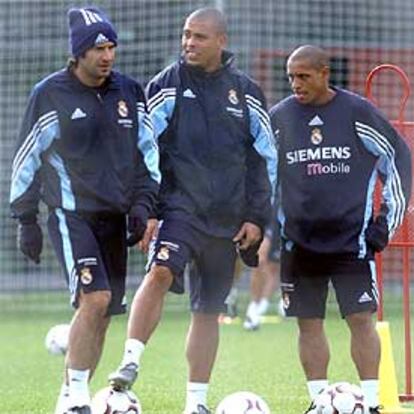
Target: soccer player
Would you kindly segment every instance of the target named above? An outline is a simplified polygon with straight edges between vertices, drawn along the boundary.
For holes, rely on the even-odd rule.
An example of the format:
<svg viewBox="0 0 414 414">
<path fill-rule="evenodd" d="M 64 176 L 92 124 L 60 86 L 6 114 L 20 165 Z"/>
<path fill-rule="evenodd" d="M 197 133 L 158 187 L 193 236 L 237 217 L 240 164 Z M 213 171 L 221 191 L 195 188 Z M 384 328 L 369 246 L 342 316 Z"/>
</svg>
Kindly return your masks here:
<svg viewBox="0 0 414 414">
<path fill-rule="evenodd" d="M 247 261 L 254 260 L 262 235 L 263 228 L 270 218 L 271 191 L 276 178 L 276 151 L 262 92 L 254 82 L 232 66 L 233 55 L 225 50 L 227 31 L 225 17 L 215 8 L 198 9 L 185 20 L 182 36 L 182 55 L 179 61 L 167 67 L 150 82 L 148 88 L 148 107 L 160 148 L 160 165 L 163 176 L 160 192 L 160 217 L 162 221 L 157 239 L 149 258 L 149 271 L 135 296 L 130 316 L 124 355 L 119 369 L 108 377 L 114 388 L 131 387 L 137 374 L 141 355 L 161 316 L 164 298 L 168 290 L 178 293 L 183 293 L 183 271 L 186 263 L 191 261 L 190 280 L 190 295 L 192 316 L 187 338 L 186 353 L 189 366 L 185 414 L 209 413 L 207 406 L 207 390 L 219 342 L 218 314 L 225 310 L 224 302 L 232 284 L 237 248 Z"/>
<path fill-rule="evenodd" d="M 329 359 L 329 347 L 324 331 L 324 321 L 328 282 L 332 282 L 342 316 L 350 329 L 351 341 L 351 355 L 361 381 L 361 386 L 372 413 L 379 413 L 378 390 L 378 374 L 380 355 L 380 342 L 374 326 L 372 315 L 377 309 L 378 294 L 375 269 L 374 254 L 383 250 L 403 219 L 411 192 L 411 159 L 408 147 L 380 112 L 365 99 L 355 94 L 329 85 L 329 55 L 318 47 L 307 45 L 298 48 L 288 57 L 287 73 L 293 94 L 279 103 L 271 109 L 271 120 L 278 144 L 282 224 L 281 283 L 287 316 L 297 316 L 299 331 L 299 355 L 308 383 L 308 388 L 311 399 L 328 384 L 327 371 Z M 373 215 L 373 194 L 378 176 L 383 184 L 381 209 L 378 215 Z"/>
<path fill-rule="evenodd" d="M 109 19 L 97 8 L 70 9 L 68 14 L 72 57 L 67 67 L 47 77 L 36 85 L 31 94 L 21 129 L 19 143 L 13 164 L 10 202 L 13 216 L 17 219 L 20 249 L 30 259 L 39 264 L 42 247 L 42 232 L 37 220 L 39 199 L 43 200 L 49 208 L 48 227 L 50 239 L 64 271 L 70 292 L 70 300 L 76 310 L 72 320 L 65 363 L 65 378 L 57 404 L 56 413 L 90 413 L 90 399 L 88 383 L 98 363 L 111 315 L 125 312 L 124 296 L 127 254 L 127 246 L 139 242 L 144 250 L 157 226 L 154 216 L 154 206 L 160 180 L 160 172 L 158 168 L 159 154 L 154 138 L 152 125 L 147 113 L 144 92 L 137 82 L 111 69 L 114 63 L 117 34 Z"/>
<path fill-rule="evenodd" d="M 247 307 L 245 319 L 243 323 L 244 330 L 253 331 L 259 329 L 261 322 L 261 317 L 267 313 L 270 305 L 271 299 L 278 286 L 279 278 L 280 248 L 280 234 L 278 221 L 275 218 L 272 223 L 266 228 L 265 235 L 262 243 L 258 252 L 259 258 L 258 267 L 252 268 L 250 278 L 250 295 L 251 299 Z M 280 316 L 284 316 L 284 310 L 281 302 L 278 305 L 278 312 Z"/>
</svg>

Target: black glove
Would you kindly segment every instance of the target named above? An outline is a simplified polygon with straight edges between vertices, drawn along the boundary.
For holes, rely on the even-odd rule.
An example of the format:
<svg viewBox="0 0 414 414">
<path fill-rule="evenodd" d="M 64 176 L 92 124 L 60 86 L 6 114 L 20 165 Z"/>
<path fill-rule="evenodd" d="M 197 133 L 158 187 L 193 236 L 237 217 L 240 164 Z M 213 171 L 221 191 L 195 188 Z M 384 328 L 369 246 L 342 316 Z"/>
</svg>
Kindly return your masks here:
<svg viewBox="0 0 414 414">
<path fill-rule="evenodd" d="M 259 261 L 258 251 L 260 247 L 261 243 L 262 242 L 257 242 L 246 249 L 244 250 L 239 249 L 239 254 L 242 260 L 246 266 L 251 267 L 258 267 Z"/>
<path fill-rule="evenodd" d="M 38 223 L 34 220 L 29 222 L 25 221 L 24 222 L 20 221 L 18 228 L 18 245 L 22 253 L 28 258 L 38 264 L 40 263 L 40 255 L 42 251 L 43 243 L 43 237 L 41 228 Z"/>
<path fill-rule="evenodd" d="M 380 252 L 387 246 L 388 242 L 388 228 L 385 217 L 379 216 L 376 220 L 371 223 L 367 228 L 365 234 L 367 244 L 376 252 Z"/>
<path fill-rule="evenodd" d="M 127 244 L 129 247 L 133 246 L 137 243 L 143 238 L 147 225 L 147 220 L 144 221 L 140 216 L 129 215 L 127 222 L 127 228 L 129 234 L 127 238 Z"/>
</svg>

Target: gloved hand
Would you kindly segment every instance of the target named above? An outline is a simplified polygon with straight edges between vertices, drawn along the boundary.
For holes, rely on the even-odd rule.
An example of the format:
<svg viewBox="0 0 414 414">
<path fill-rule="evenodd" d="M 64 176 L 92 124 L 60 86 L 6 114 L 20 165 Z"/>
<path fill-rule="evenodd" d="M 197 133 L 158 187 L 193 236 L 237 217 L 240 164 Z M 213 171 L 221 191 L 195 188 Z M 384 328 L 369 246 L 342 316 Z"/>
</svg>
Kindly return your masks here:
<svg viewBox="0 0 414 414">
<path fill-rule="evenodd" d="M 374 252 L 380 252 L 387 246 L 388 242 L 388 227 L 385 218 L 380 216 L 367 227 L 365 234 L 367 244 L 373 248 Z"/>
<path fill-rule="evenodd" d="M 140 216 L 130 215 L 129 214 L 127 222 L 127 229 L 129 234 L 127 238 L 127 244 L 129 247 L 133 246 L 137 243 L 143 238 L 147 225 L 147 220 L 144 221 Z"/>
<path fill-rule="evenodd" d="M 22 253 L 28 258 L 37 264 L 41 263 L 40 262 L 40 255 L 42 251 L 43 243 L 43 237 L 41 228 L 34 218 L 34 221 L 26 222 L 28 221 L 20 222 L 18 226 L 18 245 Z"/>
</svg>

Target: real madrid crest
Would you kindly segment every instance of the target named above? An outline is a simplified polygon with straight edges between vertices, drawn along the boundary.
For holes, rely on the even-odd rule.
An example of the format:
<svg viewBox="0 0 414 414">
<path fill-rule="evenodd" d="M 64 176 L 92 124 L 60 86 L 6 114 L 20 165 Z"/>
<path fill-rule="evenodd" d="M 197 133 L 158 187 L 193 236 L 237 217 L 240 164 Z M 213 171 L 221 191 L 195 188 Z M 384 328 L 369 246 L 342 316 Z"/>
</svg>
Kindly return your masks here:
<svg viewBox="0 0 414 414">
<path fill-rule="evenodd" d="M 128 108 L 126 102 L 124 100 L 120 100 L 118 103 L 118 114 L 122 117 L 127 117 L 128 115 Z"/>
<path fill-rule="evenodd" d="M 157 259 L 165 261 L 169 259 L 169 251 L 168 247 L 164 246 L 162 247 L 161 247 L 157 255 Z"/>
<path fill-rule="evenodd" d="M 322 142 L 323 138 L 323 136 L 321 130 L 318 128 L 313 128 L 311 132 L 311 141 L 314 145 L 318 145 Z"/>
<path fill-rule="evenodd" d="M 236 90 L 232 89 L 230 89 L 228 94 L 228 98 L 230 102 L 234 105 L 237 105 L 239 103 L 239 99 L 238 99 Z"/>
<path fill-rule="evenodd" d="M 85 267 L 80 270 L 80 278 L 81 282 L 85 285 L 89 285 L 92 281 L 93 279 L 91 271 L 89 267 Z"/>
</svg>

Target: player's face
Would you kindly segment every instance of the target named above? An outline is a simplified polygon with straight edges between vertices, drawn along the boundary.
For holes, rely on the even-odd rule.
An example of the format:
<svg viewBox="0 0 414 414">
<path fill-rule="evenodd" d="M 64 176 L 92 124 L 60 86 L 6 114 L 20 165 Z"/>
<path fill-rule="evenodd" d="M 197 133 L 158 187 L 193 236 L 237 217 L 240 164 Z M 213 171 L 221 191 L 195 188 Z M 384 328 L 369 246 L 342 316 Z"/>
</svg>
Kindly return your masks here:
<svg viewBox="0 0 414 414">
<path fill-rule="evenodd" d="M 207 19 L 187 19 L 183 28 L 182 43 L 183 56 L 188 65 L 199 67 L 207 72 L 212 72 L 220 68 L 222 51 L 226 43 L 226 35 L 218 32 L 213 22 Z"/>
<path fill-rule="evenodd" d="M 308 105 L 321 105 L 325 103 L 330 99 L 329 80 L 329 67 L 315 68 L 308 60 L 302 59 L 294 59 L 292 60 L 288 60 L 287 67 L 287 73 L 292 90 L 296 98 L 300 103 Z"/>
<path fill-rule="evenodd" d="M 83 83 L 89 86 L 100 86 L 110 74 L 115 60 L 115 45 L 111 42 L 105 42 L 87 50 L 84 55 L 78 59 L 78 64 L 75 70 L 76 74 Z"/>
</svg>

